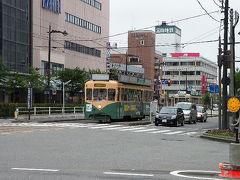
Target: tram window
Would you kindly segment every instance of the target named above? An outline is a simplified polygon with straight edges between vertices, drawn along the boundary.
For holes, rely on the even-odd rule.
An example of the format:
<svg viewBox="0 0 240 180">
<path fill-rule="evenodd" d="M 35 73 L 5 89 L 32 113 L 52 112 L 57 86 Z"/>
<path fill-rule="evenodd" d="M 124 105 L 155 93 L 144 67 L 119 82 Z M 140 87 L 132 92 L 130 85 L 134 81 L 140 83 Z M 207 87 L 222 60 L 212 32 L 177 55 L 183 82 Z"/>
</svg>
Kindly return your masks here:
<svg viewBox="0 0 240 180">
<path fill-rule="evenodd" d="M 94 89 L 93 93 L 94 101 L 106 101 L 107 99 L 107 89 Z"/>
<path fill-rule="evenodd" d="M 122 88 L 121 100 L 123 101 L 127 101 L 127 92 L 128 94 L 127 89 L 123 88 Z"/>
<path fill-rule="evenodd" d="M 134 97 L 134 90 L 132 89 L 128 89 L 128 101 L 134 101 L 135 100 Z"/>
<path fill-rule="evenodd" d="M 86 92 L 86 100 L 92 100 L 92 89 L 87 89 Z"/>
<path fill-rule="evenodd" d="M 114 89 L 108 89 L 108 101 L 115 101 L 116 90 Z"/>
<path fill-rule="evenodd" d="M 117 101 L 120 101 L 120 95 L 121 91 L 120 93 L 120 88 L 118 88 L 117 99 Z"/>
</svg>

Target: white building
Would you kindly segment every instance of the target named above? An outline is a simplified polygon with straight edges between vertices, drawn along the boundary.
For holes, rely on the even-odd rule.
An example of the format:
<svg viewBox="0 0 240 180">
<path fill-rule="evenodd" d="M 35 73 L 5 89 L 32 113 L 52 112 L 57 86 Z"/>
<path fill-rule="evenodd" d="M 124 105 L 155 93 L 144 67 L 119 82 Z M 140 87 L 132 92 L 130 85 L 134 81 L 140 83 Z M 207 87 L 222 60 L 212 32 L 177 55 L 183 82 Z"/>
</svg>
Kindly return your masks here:
<svg viewBox="0 0 240 180">
<path fill-rule="evenodd" d="M 181 52 L 181 46 L 180 48 L 181 40 L 181 29 L 176 26 L 172 25 L 167 25 L 166 22 L 163 22 L 162 25 L 160 25 L 155 27 L 156 39 L 155 43 L 156 47 L 156 51 L 161 52 L 161 54 L 165 57 L 170 56 L 172 52 L 173 53 L 177 52 Z"/>
<path fill-rule="evenodd" d="M 162 89 L 165 94 L 169 94 L 169 97 L 171 97 L 175 94 L 176 94 L 180 91 L 190 91 L 194 92 L 194 95 L 201 95 L 202 85 L 202 78 L 205 77 L 207 81 L 206 87 L 209 87 L 209 85 L 217 82 L 217 64 L 205 58 L 200 56 L 200 53 L 173 53 L 171 57 L 165 57 L 163 60 L 164 66 L 163 64 L 162 71 L 163 71 L 162 80 L 171 80 L 171 85 L 169 86 L 166 84 L 162 84 Z"/>
</svg>

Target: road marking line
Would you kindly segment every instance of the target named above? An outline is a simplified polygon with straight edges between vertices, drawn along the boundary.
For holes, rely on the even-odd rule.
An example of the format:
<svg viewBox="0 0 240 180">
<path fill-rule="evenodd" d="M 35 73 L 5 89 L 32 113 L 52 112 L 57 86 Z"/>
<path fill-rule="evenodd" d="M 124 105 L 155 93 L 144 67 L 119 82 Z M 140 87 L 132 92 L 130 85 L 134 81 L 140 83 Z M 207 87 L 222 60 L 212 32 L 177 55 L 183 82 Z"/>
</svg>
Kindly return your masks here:
<svg viewBox="0 0 240 180">
<path fill-rule="evenodd" d="M 129 127 L 116 127 L 114 128 L 105 128 L 102 130 L 118 130 L 125 129 L 129 129 Z"/>
<path fill-rule="evenodd" d="M 157 129 L 153 128 L 155 129 L 147 129 L 134 131 L 132 132 L 145 132 L 159 130 Z"/>
<path fill-rule="evenodd" d="M 180 177 L 189 178 L 196 179 L 205 180 L 203 179 L 212 180 L 221 180 L 223 179 L 214 178 L 200 177 L 192 176 L 182 175 L 178 173 L 187 172 L 195 172 L 202 173 L 200 172 L 205 173 L 210 173 L 219 174 L 222 172 L 216 171 L 210 171 L 194 170 L 182 170 L 180 171 L 174 171 L 170 172 L 171 175 Z"/>
<path fill-rule="evenodd" d="M 28 168 L 11 168 L 12 170 L 16 170 L 29 171 L 38 171 L 51 172 L 57 172 L 60 170 L 50 169 L 42 169 Z"/>
<path fill-rule="evenodd" d="M 116 175 L 131 176 L 137 176 L 148 177 L 152 177 L 155 175 L 151 174 L 141 174 L 129 173 L 125 173 L 111 172 L 104 172 L 104 174 L 109 175 Z"/>
<path fill-rule="evenodd" d="M 130 131 L 134 130 L 147 129 L 143 127 L 139 128 L 134 128 L 122 129 L 118 131 Z"/>
<path fill-rule="evenodd" d="M 22 133 L 32 133 L 34 131 L 22 131 Z"/>
<path fill-rule="evenodd" d="M 1 135 L 8 135 L 12 133 L 10 133 L 1 133 Z"/>
<path fill-rule="evenodd" d="M 189 132 L 181 134 L 182 135 L 193 135 L 199 133 L 197 132 Z"/>
<path fill-rule="evenodd" d="M 107 128 L 110 127 L 108 128 L 114 127 L 118 127 L 122 125 L 107 125 L 105 126 L 101 126 L 93 127 L 89 127 L 89 129 L 96 129 Z"/>
<path fill-rule="evenodd" d="M 169 132 L 171 130 L 159 130 L 161 131 L 147 132 L 150 133 L 155 134 L 160 133 Z"/>
<path fill-rule="evenodd" d="M 173 132 L 164 133 L 162 134 L 170 135 L 182 133 L 185 131 L 175 131 Z"/>
</svg>

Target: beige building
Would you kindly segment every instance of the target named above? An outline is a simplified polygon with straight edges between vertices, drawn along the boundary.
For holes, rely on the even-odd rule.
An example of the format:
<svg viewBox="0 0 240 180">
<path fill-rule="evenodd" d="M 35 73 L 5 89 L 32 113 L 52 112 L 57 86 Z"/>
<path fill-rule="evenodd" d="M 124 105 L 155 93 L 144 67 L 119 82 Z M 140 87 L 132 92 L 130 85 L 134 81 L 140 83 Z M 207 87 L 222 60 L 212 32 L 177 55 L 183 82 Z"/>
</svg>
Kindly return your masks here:
<svg viewBox="0 0 240 180">
<path fill-rule="evenodd" d="M 33 26 L 33 67 L 37 67 L 40 68 L 42 73 L 48 68 L 48 54 L 49 26 L 51 26 L 51 30 L 55 31 L 66 31 L 69 35 L 65 36 L 61 33 L 51 33 L 51 69 L 66 68 L 74 68 L 78 67 L 81 69 L 99 69 L 102 71 L 106 71 L 106 43 L 108 42 L 109 30 L 109 11 L 110 5 L 109 0 L 37 0 L 33 0 Z"/>
</svg>

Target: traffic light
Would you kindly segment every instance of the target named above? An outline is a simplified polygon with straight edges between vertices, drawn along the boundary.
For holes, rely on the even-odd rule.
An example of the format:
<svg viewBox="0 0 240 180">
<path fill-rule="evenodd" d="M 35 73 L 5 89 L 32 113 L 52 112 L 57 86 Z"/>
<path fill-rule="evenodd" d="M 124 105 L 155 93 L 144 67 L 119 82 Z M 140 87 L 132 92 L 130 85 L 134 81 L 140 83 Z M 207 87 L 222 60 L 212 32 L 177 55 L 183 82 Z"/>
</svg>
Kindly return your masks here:
<svg viewBox="0 0 240 180">
<path fill-rule="evenodd" d="M 167 80 L 168 87 L 169 86 L 171 86 L 171 80 Z"/>
</svg>

